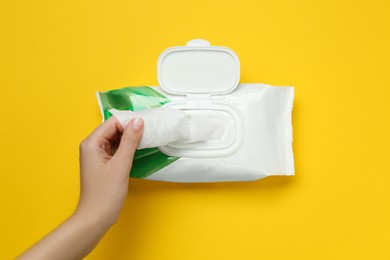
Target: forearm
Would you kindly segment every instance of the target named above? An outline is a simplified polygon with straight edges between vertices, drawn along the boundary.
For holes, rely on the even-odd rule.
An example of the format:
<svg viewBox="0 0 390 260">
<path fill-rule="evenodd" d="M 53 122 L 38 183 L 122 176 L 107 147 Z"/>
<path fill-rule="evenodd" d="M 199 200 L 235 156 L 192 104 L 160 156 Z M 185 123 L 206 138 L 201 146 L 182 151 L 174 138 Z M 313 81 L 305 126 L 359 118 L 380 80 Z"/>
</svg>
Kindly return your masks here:
<svg viewBox="0 0 390 260">
<path fill-rule="evenodd" d="M 76 212 L 66 221 L 19 257 L 17 259 L 81 259 L 91 252 L 103 236 L 117 219 L 128 191 L 129 176 L 135 151 L 139 144 L 143 133 L 143 121 L 139 118 L 132 119 L 124 129 L 115 118 L 111 117 L 92 132 L 80 145 L 80 165 L 81 185 L 80 200 Z"/>
<path fill-rule="evenodd" d="M 18 258 L 19 259 L 81 259 L 91 252 L 110 227 L 111 225 L 104 222 L 97 218 L 91 219 L 93 218 L 78 214 L 77 212 L 68 219 L 48 235 Z"/>
</svg>

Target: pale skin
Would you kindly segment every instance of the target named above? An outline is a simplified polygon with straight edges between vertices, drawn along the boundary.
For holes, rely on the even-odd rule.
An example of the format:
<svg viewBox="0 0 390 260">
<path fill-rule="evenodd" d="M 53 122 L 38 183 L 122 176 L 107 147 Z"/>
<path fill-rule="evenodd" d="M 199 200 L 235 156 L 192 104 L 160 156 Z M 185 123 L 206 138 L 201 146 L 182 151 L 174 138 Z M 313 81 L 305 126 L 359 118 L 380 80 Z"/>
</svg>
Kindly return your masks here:
<svg viewBox="0 0 390 260">
<path fill-rule="evenodd" d="M 117 220 L 128 191 L 129 175 L 135 151 L 139 144 L 143 131 L 143 119 L 136 118 L 132 119 L 124 130 L 116 118 L 112 117 L 95 129 L 80 145 L 80 170 L 81 186 L 79 203 L 76 210 L 67 220 L 16 259 L 81 259 L 90 253 L 109 229 Z"/>
</svg>

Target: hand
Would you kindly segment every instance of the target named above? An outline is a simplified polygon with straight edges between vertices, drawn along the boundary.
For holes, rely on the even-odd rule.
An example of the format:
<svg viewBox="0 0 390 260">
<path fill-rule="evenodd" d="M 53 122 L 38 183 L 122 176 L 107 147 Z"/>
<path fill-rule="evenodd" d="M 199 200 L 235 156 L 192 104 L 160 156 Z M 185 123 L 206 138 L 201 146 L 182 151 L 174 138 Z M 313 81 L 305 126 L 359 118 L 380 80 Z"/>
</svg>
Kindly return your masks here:
<svg viewBox="0 0 390 260">
<path fill-rule="evenodd" d="M 125 130 L 124 130 L 119 122 L 115 117 L 112 117 L 98 127 L 84 140 L 80 144 L 81 191 L 79 204 L 76 213 L 107 224 L 112 225 L 117 219 L 127 194 L 128 188 L 129 175 L 132 165 L 133 158 L 135 151 L 139 144 L 143 131 L 143 121 L 139 118 L 135 118 L 129 122 Z"/>
<path fill-rule="evenodd" d="M 89 253 L 97 244 L 102 237 L 117 219 L 128 191 L 129 175 L 135 151 L 139 144 L 143 131 L 143 119 L 136 118 L 132 119 L 124 130 L 117 119 L 112 117 L 98 127 L 80 144 L 81 195 L 77 209 L 73 215 L 53 231 L 32 247 L 21 255 L 17 259 L 81 259 Z"/>
</svg>

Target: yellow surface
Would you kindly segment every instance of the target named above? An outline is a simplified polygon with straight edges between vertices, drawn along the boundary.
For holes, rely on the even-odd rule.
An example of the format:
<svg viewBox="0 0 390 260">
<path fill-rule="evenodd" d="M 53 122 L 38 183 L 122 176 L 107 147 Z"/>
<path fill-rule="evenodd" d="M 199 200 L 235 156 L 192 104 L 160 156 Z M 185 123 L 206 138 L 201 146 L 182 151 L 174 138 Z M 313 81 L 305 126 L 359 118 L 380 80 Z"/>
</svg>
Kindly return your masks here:
<svg viewBox="0 0 390 260">
<path fill-rule="evenodd" d="M 185 44 L 191 38 L 206 38 L 213 44 L 231 47 L 239 55 L 242 67 L 241 82 L 260 82 L 276 85 L 292 85 L 297 88 L 293 116 L 296 177 L 274 177 L 250 183 L 194 184 L 175 184 L 132 180 L 129 195 L 118 223 L 111 229 L 88 259 L 390 259 L 390 191 L 389 142 L 390 80 L 389 1 L 307 1 L 257 0 L 227 1 L 218 0 L 178 1 L 171 0 L 137 1 L 36 1 L 0 0 L 0 56 L 1 166 L 0 195 L 1 202 L 0 259 L 8 259 L 14 257 L 55 227 L 73 211 L 77 203 L 79 188 L 78 165 L 78 144 L 101 120 L 94 92 L 134 85 L 156 85 L 156 59 L 166 47 Z"/>
</svg>

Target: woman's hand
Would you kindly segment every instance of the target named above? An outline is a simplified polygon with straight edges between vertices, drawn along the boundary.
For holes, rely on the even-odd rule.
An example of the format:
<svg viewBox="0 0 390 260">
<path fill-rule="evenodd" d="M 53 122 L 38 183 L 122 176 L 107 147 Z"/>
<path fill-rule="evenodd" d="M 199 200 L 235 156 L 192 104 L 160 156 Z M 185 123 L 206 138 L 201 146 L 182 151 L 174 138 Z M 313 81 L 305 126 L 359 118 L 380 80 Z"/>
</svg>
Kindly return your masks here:
<svg viewBox="0 0 390 260">
<path fill-rule="evenodd" d="M 86 216 L 91 219 L 104 222 L 109 225 L 113 224 L 116 220 L 119 214 L 127 194 L 129 176 L 135 151 L 139 144 L 143 131 L 143 123 L 142 119 L 136 118 L 131 120 L 124 131 L 119 122 L 114 117 L 110 117 L 106 122 L 101 125 L 81 143 L 80 148 L 81 191 L 79 204 L 76 213 Z"/>
<path fill-rule="evenodd" d="M 112 117 L 98 127 L 81 143 L 80 148 L 81 191 L 79 204 L 74 214 L 57 228 L 20 256 L 19 259 L 80 259 L 89 254 L 107 231 L 117 219 L 128 191 L 129 174 L 132 164 L 134 154 L 142 136 L 143 130 L 143 120 L 138 118 L 132 119 L 124 130 L 116 118 Z"/>
</svg>

